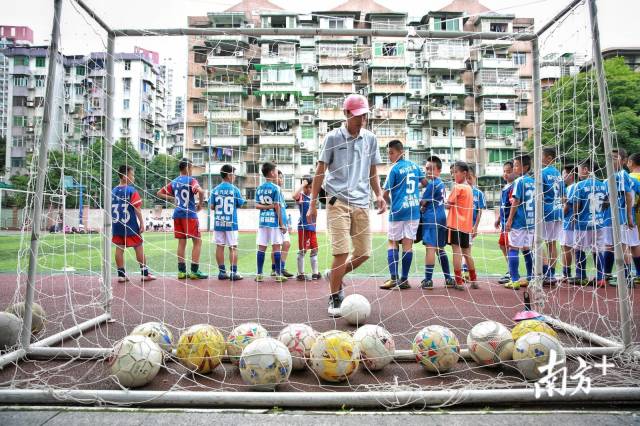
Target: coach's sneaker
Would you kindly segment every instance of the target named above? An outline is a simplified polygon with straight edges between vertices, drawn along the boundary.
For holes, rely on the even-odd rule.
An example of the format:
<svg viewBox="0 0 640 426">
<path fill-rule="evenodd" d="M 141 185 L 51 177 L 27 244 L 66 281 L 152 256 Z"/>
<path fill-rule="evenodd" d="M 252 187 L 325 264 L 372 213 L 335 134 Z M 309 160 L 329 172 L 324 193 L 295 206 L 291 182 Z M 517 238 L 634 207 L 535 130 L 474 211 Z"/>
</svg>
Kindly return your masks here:
<svg viewBox="0 0 640 426">
<path fill-rule="evenodd" d="M 229 278 L 229 274 L 228 276 L 226 272 L 223 273 L 219 273 L 217 277 L 218 280 L 228 280 Z"/>
<path fill-rule="evenodd" d="M 208 278 L 208 275 L 203 273 L 199 270 L 195 272 L 191 272 L 188 274 L 188 278 L 191 279 L 197 280 L 206 279 Z"/>
<path fill-rule="evenodd" d="M 341 316 L 341 305 L 343 298 L 340 294 L 339 292 L 338 294 L 334 294 L 329 296 L 328 314 L 333 317 L 337 317 Z"/>
<path fill-rule="evenodd" d="M 311 280 L 320 280 L 322 277 L 320 273 L 316 273 L 312 274 L 311 278 L 313 279 Z"/>
<path fill-rule="evenodd" d="M 124 276 L 118 276 L 117 278 L 117 282 L 120 283 L 125 283 L 129 281 L 129 279 L 126 275 Z"/>
<path fill-rule="evenodd" d="M 182 279 L 186 279 L 187 277 L 187 273 L 185 272 L 178 272 L 177 277 L 177 279 L 182 280 Z"/>
<path fill-rule="evenodd" d="M 276 275 L 274 279 L 275 281 L 280 283 L 288 281 L 288 278 L 286 276 L 282 275 Z"/>
<path fill-rule="evenodd" d="M 498 283 L 503 285 L 511 281 L 510 275 L 507 271 L 507 273 L 502 276 L 502 277 L 498 279 Z"/>
<path fill-rule="evenodd" d="M 157 279 L 155 276 L 149 273 L 146 275 L 141 275 L 141 281 L 144 282 L 152 281 Z"/>
<path fill-rule="evenodd" d="M 408 279 L 402 279 L 397 282 L 397 288 L 402 290 L 411 288 L 411 286 L 409 283 Z"/>
<path fill-rule="evenodd" d="M 509 281 L 508 283 L 504 284 L 504 287 L 508 289 L 510 289 L 519 290 L 521 285 L 520 282 L 520 281 L 513 282 L 515 281 Z"/>
<path fill-rule="evenodd" d="M 309 277 L 304 274 L 299 274 L 296 276 L 296 280 L 299 281 L 308 281 L 310 280 Z"/>
<path fill-rule="evenodd" d="M 285 269 L 286 270 L 282 270 L 281 275 L 287 278 L 290 278 L 294 276 L 295 275 L 289 272 Z"/>
<path fill-rule="evenodd" d="M 434 285 L 433 281 L 431 280 L 423 279 L 421 282 L 420 288 L 423 289 L 432 290 Z"/>
<path fill-rule="evenodd" d="M 230 280 L 233 281 L 238 281 L 243 280 L 244 277 L 238 273 L 231 273 L 231 275 L 229 277 Z"/>
<path fill-rule="evenodd" d="M 386 280 L 379 288 L 382 289 L 393 289 L 397 287 L 398 287 L 398 281 L 399 280 L 390 278 L 391 279 Z"/>
<path fill-rule="evenodd" d="M 263 282 L 264 280 L 264 276 L 261 274 L 256 274 L 255 278 L 254 279 L 255 282 Z"/>
</svg>

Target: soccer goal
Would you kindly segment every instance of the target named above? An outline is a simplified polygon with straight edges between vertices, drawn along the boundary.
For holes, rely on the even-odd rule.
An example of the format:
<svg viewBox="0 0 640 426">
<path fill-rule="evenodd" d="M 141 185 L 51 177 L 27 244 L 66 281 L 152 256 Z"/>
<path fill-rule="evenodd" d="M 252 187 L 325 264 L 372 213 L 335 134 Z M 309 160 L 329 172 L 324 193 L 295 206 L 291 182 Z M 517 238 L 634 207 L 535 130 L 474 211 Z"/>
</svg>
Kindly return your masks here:
<svg viewBox="0 0 640 426">
<path fill-rule="evenodd" d="M 34 87 L 44 98 L 41 135 L 29 163 L 25 188 L 0 189 L 0 240 L 15 248 L 16 258 L 0 260 L 0 303 L 9 312 L 0 317 L 0 402 L 7 404 L 84 404 L 118 406 L 288 408 L 428 408 L 461 405 L 636 403 L 640 400 L 635 299 L 638 291 L 625 275 L 625 247 L 622 242 L 615 157 L 627 144 L 623 131 L 616 132 L 617 106 L 610 94 L 629 73 L 622 62 L 602 62 L 595 0 L 573 0 L 541 28 L 502 12 L 473 15 L 424 11 L 422 21 L 413 22 L 404 13 L 246 11 L 234 9 L 184 18 L 189 27 L 156 29 L 114 28 L 82 0 L 55 0 L 52 33 L 47 55 L 14 51 L 11 55 L 47 58 L 46 88 Z M 407 158 L 422 166 L 432 154 L 442 158 L 444 177 L 457 159 L 472 164 L 487 201 L 473 248 L 479 288 L 446 288 L 437 273 L 433 290 L 417 288 L 424 271 L 424 245 L 415 243 L 409 290 L 380 290 L 387 274 L 387 217 L 371 211 L 372 255 L 357 272 L 346 276 L 342 317 L 327 318 L 328 283 L 321 279 L 254 282 L 258 212 L 251 208 L 239 210 L 238 272 L 245 277 L 242 281 L 216 280 L 219 262 L 211 231 L 215 205 L 198 212 L 203 241 L 199 267 L 210 279 L 178 279 L 171 203 L 155 195 L 178 175 L 179 157 L 188 156 L 207 201 L 225 163 L 235 167 L 236 183 L 251 206 L 261 180 L 259 163 L 273 161 L 284 174 L 280 185 L 288 195 L 297 189 L 303 176 L 312 174 L 325 135 L 343 121 L 342 100 L 353 91 L 367 96 L 372 108 L 368 126 L 377 136 L 382 157 L 391 139 L 403 141 Z M 543 147 L 555 147 L 555 164 L 569 173 L 588 160 L 593 178 L 609 189 L 615 267 L 610 286 L 561 283 L 559 270 L 576 252 L 558 243 L 558 284 L 547 286 L 549 248 L 544 240 Z M 499 247 L 494 212 L 500 209 L 503 164 L 522 154 L 530 154 L 534 181 L 535 235 L 530 254 L 533 266 L 526 288 L 506 288 L 497 282 L 508 266 Z M 145 263 L 158 280 L 142 283 L 133 249 L 124 251 L 128 282 L 115 277 L 112 192 L 122 165 L 133 168 L 143 216 Z M 170 131 L 178 122 L 165 115 L 166 104 L 176 104 L 168 89 L 171 64 L 160 62 L 151 46 L 173 43 L 180 39 L 189 53 L 186 78 L 187 94 L 184 133 Z M 326 214 L 321 210 L 317 223 L 321 270 L 331 266 Z M 296 265 L 298 207 L 288 199 L 292 239 L 287 265 Z M 66 55 L 75 40 L 86 40 L 101 54 Z M 586 259 L 586 273 L 595 273 L 600 257 Z M 384 177 L 391 169 L 385 157 L 379 169 Z M 66 16 L 85 24 L 65 26 Z M 298 269 L 310 266 L 303 253 Z"/>
</svg>

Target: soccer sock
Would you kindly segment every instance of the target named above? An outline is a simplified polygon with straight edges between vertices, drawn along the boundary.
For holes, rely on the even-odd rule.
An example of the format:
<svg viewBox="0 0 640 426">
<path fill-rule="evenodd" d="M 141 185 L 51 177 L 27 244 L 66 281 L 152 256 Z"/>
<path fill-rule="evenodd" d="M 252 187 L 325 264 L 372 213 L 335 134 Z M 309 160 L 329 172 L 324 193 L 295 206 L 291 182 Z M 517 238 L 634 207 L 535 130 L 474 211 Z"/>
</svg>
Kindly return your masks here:
<svg viewBox="0 0 640 426">
<path fill-rule="evenodd" d="M 303 275 L 304 273 L 304 253 L 302 252 L 298 252 L 297 259 L 297 263 L 298 273 L 299 275 Z"/>
<path fill-rule="evenodd" d="M 117 276 L 120 277 L 124 277 L 126 276 L 125 272 L 125 268 L 117 268 Z"/>
<path fill-rule="evenodd" d="M 454 269 L 455 282 L 460 285 L 464 285 L 464 281 L 462 277 L 462 270 L 456 270 Z"/>
<path fill-rule="evenodd" d="M 513 282 L 517 282 L 520 278 L 519 271 L 519 251 L 516 249 L 509 249 L 508 254 L 508 262 L 510 277 Z"/>
<path fill-rule="evenodd" d="M 237 274 L 237 265 L 231 265 L 231 273 L 233 274 Z"/>
<path fill-rule="evenodd" d="M 628 278 L 630 276 L 631 272 L 631 265 L 626 263 L 624 265 L 625 278 Z"/>
<path fill-rule="evenodd" d="M 280 271 L 282 272 L 286 270 L 285 263 L 285 262 L 281 260 L 280 265 Z"/>
<path fill-rule="evenodd" d="M 181 272 L 186 273 L 186 263 L 184 262 L 179 262 L 178 265 L 178 271 Z"/>
<path fill-rule="evenodd" d="M 592 255 L 595 267 L 596 267 L 596 281 L 599 281 L 603 279 L 604 275 L 603 260 L 603 256 L 599 253 L 593 252 Z"/>
<path fill-rule="evenodd" d="M 263 273 L 263 269 L 265 258 L 265 253 L 266 252 L 258 250 L 260 251 L 257 251 L 257 274 L 260 275 Z"/>
<path fill-rule="evenodd" d="M 281 275 L 282 271 L 282 264 L 283 266 L 281 259 L 281 252 L 279 251 L 273 252 L 275 264 L 275 271 L 277 275 Z"/>
<path fill-rule="evenodd" d="M 571 267 L 569 266 L 563 266 L 563 277 L 571 277 Z"/>
<path fill-rule="evenodd" d="M 273 263 L 271 265 L 271 269 L 274 273 L 276 270 L 276 265 L 277 264 Z"/>
<path fill-rule="evenodd" d="M 476 270 L 474 269 L 469 269 L 469 279 L 472 281 L 477 281 L 477 277 Z"/>
<path fill-rule="evenodd" d="M 554 278 L 555 276 L 555 266 L 549 268 L 549 274 L 550 278 Z"/>
<path fill-rule="evenodd" d="M 549 273 L 549 269 L 548 265 L 543 265 L 543 277 L 546 278 L 547 278 Z"/>
<path fill-rule="evenodd" d="M 425 265 L 425 280 L 429 281 L 432 280 L 434 269 L 434 265 Z"/>
<path fill-rule="evenodd" d="M 527 276 L 527 280 L 531 281 L 533 276 L 533 255 L 531 250 L 523 250 L 524 259 L 525 263 Z"/>
<path fill-rule="evenodd" d="M 218 265 L 219 270 L 219 274 L 225 274 L 226 272 L 226 268 L 224 264 L 220 265 Z"/>
<path fill-rule="evenodd" d="M 603 255 L 605 260 L 604 264 L 605 268 L 605 273 L 610 275 L 612 272 L 615 261 L 614 252 L 612 251 L 605 251 Z"/>
<path fill-rule="evenodd" d="M 197 273 L 199 268 L 199 264 L 197 263 L 191 263 L 190 268 L 192 273 Z"/>
<path fill-rule="evenodd" d="M 576 263 L 576 275 L 578 279 L 584 279 L 586 275 L 585 266 L 586 268 L 586 256 L 584 252 L 585 251 L 577 250 L 575 251 Z"/>
<path fill-rule="evenodd" d="M 438 257 L 444 276 L 445 280 L 449 280 L 452 278 L 448 256 L 445 250 L 444 249 L 440 249 L 439 251 L 438 249 Z"/>
<path fill-rule="evenodd" d="M 398 264 L 396 263 L 395 256 L 395 250 L 393 249 L 388 249 L 388 265 L 390 273 L 392 279 L 396 279 L 398 274 Z"/>
<path fill-rule="evenodd" d="M 633 257 L 633 261 L 635 268 L 635 272 L 636 276 L 640 276 L 640 257 Z"/>
<path fill-rule="evenodd" d="M 316 255 L 314 255 L 310 257 L 310 260 L 312 272 L 313 274 L 317 274 L 319 273 L 318 264 L 318 256 Z"/>
<path fill-rule="evenodd" d="M 401 277 L 403 280 L 408 279 L 408 276 L 410 272 L 413 256 L 413 252 L 411 251 L 405 251 L 407 252 L 403 252 L 402 261 L 402 275 Z"/>
<path fill-rule="evenodd" d="M 141 275 L 143 276 L 147 276 L 149 275 L 149 271 L 147 266 L 143 264 L 140 264 Z M 124 268 L 123 271 L 124 273 Z"/>
</svg>

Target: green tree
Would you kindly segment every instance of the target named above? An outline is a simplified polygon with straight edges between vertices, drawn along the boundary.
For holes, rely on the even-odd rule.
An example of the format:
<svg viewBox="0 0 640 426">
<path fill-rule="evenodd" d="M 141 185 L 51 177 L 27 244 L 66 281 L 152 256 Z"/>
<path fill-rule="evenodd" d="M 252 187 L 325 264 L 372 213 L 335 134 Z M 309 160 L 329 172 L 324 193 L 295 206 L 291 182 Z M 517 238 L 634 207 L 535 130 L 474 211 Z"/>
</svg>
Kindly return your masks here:
<svg viewBox="0 0 640 426">
<path fill-rule="evenodd" d="M 152 202 L 156 199 L 155 195 L 159 189 L 166 185 L 170 180 L 178 174 L 178 167 L 179 159 L 173 156 L 162 154 L 157 154 L 151 161 L 147 162 L 144 170 L 136 169 L 136 182 L 138 187 L 144 190 L 144 198 L 150 202 Z"/>
</svg>

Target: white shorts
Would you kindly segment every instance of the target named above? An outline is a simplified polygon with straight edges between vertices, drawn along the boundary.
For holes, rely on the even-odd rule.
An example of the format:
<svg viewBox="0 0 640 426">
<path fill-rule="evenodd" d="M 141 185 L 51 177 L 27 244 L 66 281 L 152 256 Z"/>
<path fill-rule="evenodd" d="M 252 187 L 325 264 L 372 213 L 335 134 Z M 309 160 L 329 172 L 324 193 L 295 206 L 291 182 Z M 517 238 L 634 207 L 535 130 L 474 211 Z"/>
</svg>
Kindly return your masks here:
<svg viewBox="0 0 640 426">
<path fill-rule="evenodd" d="M 283 242 L 290 242 L 290 234 L 288 230 L 286 233 L 282 234 Z"/>
<path fill-rule="evenodd" d="M 639 229 L 635 226 L 631 228 L 625 225 L 621 225 L 621 242 L 629 246 L 629 247 L 633 247 L 640 246 L 640 240 L 638 230 Z"/>
<path fill-rule="evenodd" d="M 533 229 L 525 229 L 513 229 L 508 233 L 509 244 L 511 247 L 520 248 L 530 248 L 533 246 L 534 238 L 534 234 L 535 234 Z"/>
<path fill-rule="evenodd" d="M 234 246 L 234 247 L 238 245 L 238 231 L 214 231 L 214 235 L 213 242 L 217 245 L 230 246 Z"/>
<path fill-rule="evenodd" d="M 598 229 L 598 240 L 600 241 L 601 245 L 600 244 L 600 249 L 602 249 L 607 246 L 613 246 L 613 232 L 612 227 L 604 227 L 606 228 L 602 228 Z"/>
<path fill-rule="evenodd" d="M 415 240 L 419 224 L 419 220 L 410 220 L 406 221 L 395 221 L 389 222 L 388 233 L 388 239 L 391 241 L 399 241 L 406 238 L 408 239 Z"/>
<path fill-rule="evenodd" d="M 280 228 L 268 228 L 264 227 L 258 229 L 257 235 L 256 242 L 258 246 L 268 246 L 276 244 L 282 244 L 283 240 L 283 235 Z"/>
<path fill-rule="evenodd" d="M 562 232 L 562 221 L 552 221 L 550 222 L 543 222 L 542 231 L 542 241 L 558 241 Z"/>
<path fill-rule="evenodd" d="M 560 242 L 562 246 L 573 247 L 575 243 L 575 231 L 571 229 L 567 230 L 562 230 L 560 237 Z"/>
<path fill-rule="evenodd" d="M 611 230 L 609 227 L 596 230 L 574 230 L 574 246 L 575 250 L 596 252 L 603 251 L 607 245 L 608 235 Z"/>
</svg>

